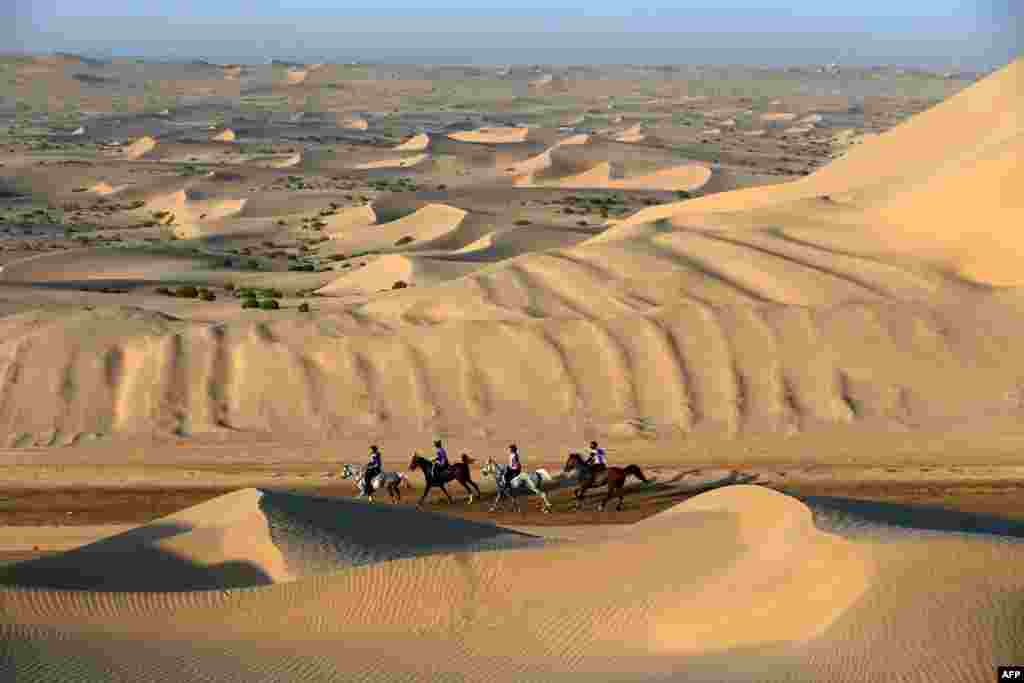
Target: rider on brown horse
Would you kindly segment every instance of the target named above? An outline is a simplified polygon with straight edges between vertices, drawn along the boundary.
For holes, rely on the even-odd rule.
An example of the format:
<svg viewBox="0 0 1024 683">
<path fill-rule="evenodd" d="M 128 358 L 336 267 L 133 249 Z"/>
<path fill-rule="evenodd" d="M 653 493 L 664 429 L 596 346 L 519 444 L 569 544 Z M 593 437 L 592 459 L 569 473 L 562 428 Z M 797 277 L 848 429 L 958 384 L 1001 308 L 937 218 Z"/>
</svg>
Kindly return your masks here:
<svg viewBox="0 0 1024 683">
<path fill-rule="evenodd" d="M 595 474 L 599 473 L 607 469 L 606 453 L 604 449 L 600 448 L 597 441 L 590 441 L 590 454 L 586 462 Z"/>
<path fill-rule="evenodd" d="M 434 446 L 436 450 L 436 456 L 433 462 L 432 475 L 435 479 L 441 477 L 449 465 L 447 454 L 440 439 L 434 440 Z"/>
</svg>

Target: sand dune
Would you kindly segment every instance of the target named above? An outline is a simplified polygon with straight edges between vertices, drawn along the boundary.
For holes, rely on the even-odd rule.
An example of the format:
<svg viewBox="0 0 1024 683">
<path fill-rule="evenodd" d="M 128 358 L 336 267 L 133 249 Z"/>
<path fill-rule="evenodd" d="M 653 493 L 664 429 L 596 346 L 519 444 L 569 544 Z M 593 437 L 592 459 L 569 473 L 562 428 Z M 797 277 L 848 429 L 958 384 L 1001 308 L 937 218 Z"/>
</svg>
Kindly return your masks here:
<svg viewBox="0 0 1024 683">
<path fill-rule="evenodd" d="M 999 598 L 1020 593 L 1024 582 L 1018 571 L 1022 548 L 983 539 L 892 537 L 880 542 L 853 542 L 815 527 L 810 509 L 798 501 L 762 487 L 732 486 L 695 497 L 620 534 L 544 546 L 499 527 L 463 522 L 405 509 L 244 490 L 80 550 L 8 571 L 27 582 L 153 588 L 255 586 L 246 590 L 131 593 L 7 589 L 1 592 L 3 656 L 21 678 L 58 679 L 75 669 L 135 680 L 168 669 L 181 681 L 295 679 L 436 680 L 440 671 L 458 670 L 463 680 L 579 680 L 579 672 L 601 671 L 603 679 L 659 680 L 684 670 L 688 680 L 720 681 L 727 662 L 730 680 L 828 680 L 832 681 L 945 680 L 955 683 L 985 679 L 995 661 L 1013 661 L 1021 637 L 1019 605 Z M 119 558 L 129 551 L 153 570 L 128 572 Z M 143 647 L 160 633 L 160 648 Z M 510 641 L 517 643 L 516 657 L 507 656 Z M 943 590 L 954 576 L 958 591 Z M 923 657 L 924 647 L 945 657 Z M 946 559 L 937 567 L 932 552 Z"/>
<path fill-rule="evenodd" d="M 88 188 L 90 192 L 103 196 L 105 196 L 118 193 L 129 186 L 126 185 L 113 186 L 104 181 L 102 181 Z"/>
<path fill-rule="evenodd" d="M 615 141 L 625 143 L 634 143 L 642 141 L 645 136 L 642 131 L 642 127 L 639 123 L 617 134 L 614 138 Z"/>
<path fill-rule="evenodd" d="M 339 295 L 346 294 L 372 294 L 392 289 L 398 281 L 410 286 L 427 287 L 460 277 L 479 268 L 484 264 L 426 257 L 389 254 L 374 258 L 367 266 L 345 275 L 316 291 L 321 294 Z"/>
<path fill-rule="evenodd" d="M 331 246 L 339 251 L 394 250 L 402 237 L 414 238 L 402 251 L 461 251 L 448 257 L 475 263 L 471 273 L 375 298 L 340 318 L 344 339 L 279 317 L 262 332 L 246 325 L 227 324 L 216 334 L 190 323 L 140 322 L 138 312 L 88 311 L 0 319 L 0 377 L 32 378 L 3 384 L 0 431 L 8 443 L 47 443 L 93 433 L 237 430 L 302 435 L 418 433 L 441 429 L 470 433 L 485 422 L 531 430 L 634 436 L 642 431 L 729 434 L 800 431 L 849 424 L 880 429 L 922 429 L 964 421 L 976 424 L 1016 414 L 1024 361 L 1009 342 L 1021 334 L 1019 293 L 990 288 L 1021 285 L 1018 263 L 1021 207 L 1013 188 L 1021 183 L 1019 61 L 797 182 L 720 193 L 642 210 L 583 242 L 564 248 L 495 250 L 516 234 L 497 234 L 485 217 L 437 203 L 382 225 L 365 213 L 339 218 Z M 162 200 L 187 218 L 215 207 L 184 193 Z M 684 167 L 678 177 L 654 177 L 665 188 L 716 177 L 705 168 Z M 110 373 L 87 363 L 75 340 L 87 335 L 98 358 L 109 354 Z M 367 283 L 387 282 L 394 268 L 420 268 L 394 258 L 367 273 Z M 594 169 L 588 179 L 608 183 L 607 167 Z M 358 289 L 358 271 L 338 287 Z M 213 397 L 205 389 L 215 377 L 223 388 Z M 219 205 L 226 215 L 239 207 Z"/>
<path fill-rule="evenodd" d="M 305 69 L 289 69 L 286 73 L 286 79 L 289 84 L 301 84 L 308 78 L 309 71 Z"/>
<path fill-rule="evenodd" d="M 681 190 L 692 190 L 700 187 L 710 178 L 711 172 L 706 166 L 692 164 L 666 169 L 649 174 L 624 178 L 612 178 L 612 167 L 610 162 L 602 162 L 583 172 L 566 176 L 538 179 L 537 174 L 551 167 L 550 162 L 546 167 L 541 163 L 526 167 L 535 171 L 515 179 L 516 184 L 522 186 L 551 186 L 570 189 L 638 189 L 674 191 Z"/>
<path fill-rule="evenodd" d="M 524 142 L 529 132 L 529 128 L 523 127 L 505 127 L 503 128 L 482 128 L 470 131 L 462 131 L 449 134 L 448 137 L 456 141 L 484 144 L 506 144 Z"/>
<path fill-rule="evenodd" d="M 773 113 L 765 113 L 760 116 L 761 120 L 767 122 L 786 122 L 794 120 L 796 118 L 796 114 L 787 112 L 777 112 Z"/>
<path fill-rule="evenodd" d="M 430 138 L 427 134 L 420 133 L 410 138 L 404 142 L 392 148 L 397 151 L 424 151 L 430 146 Z"/>
<path fill-rule="evenodd" d="M 289 156 L 269 162 L 268 166 L 272 168 L 287 168 L 296 166 L 300 164 L 302 160 L 302 153 L 295 153 Z"/>
<path fill-rule="evenodd" d="M 188 272 L 206 267 L 208 260 L 182 255 L 168 254 L 137 249 L 99 248 L 89 248 L 32 256 L 5 264 L 0 280 L 11 282 L 34 282 L 38 283 L 104 281 L 154 281 L 181 276 Z"/>
<path fill-rule="evenodd" d="M 140 159 L 156 148 L 157 142 L 153 137 L 145 136 L 136 140 L 126 147 L 124 151 L 125 157 L 129 159 Z"/>
<path fill-rule="evenodd" d="M 373 161 L 357 164 L 350 168 L 358 170 L 368 170 L 398 168 L 408 168 L 419 164 L 425 161 L 430 157 L 427 153 L 397 158 Z"/>
<path fill-rule="evenodd" d="M 406 237 L 412 237 L 413 241 L 409 246 L 415 248 L 449 234 L 459 226 L 468 213 L 463 210 L 443 204 L 428 204 L 395 221 L 359 227 L 353 221 L 351 229 L 334 233 L 332 237 L 337 248 L 363 251 L 394 248 L 396 242 Z"/>
<path fill-rule="evenodd" d="M 235 132 L 231 129 L 226 129 L 216 134 L 210 138 L 215 141 L 231 142 L 236 140 L 236 136 Z"/>
<path fill-rule="evenodd" d="M 365 119 L 359 118 L 349 118 L 340 122 L 340 127 L 358 130 L 367 130 L 370 124 Z"/>
<path fill-rule="evenodd" d="M 184 189 L 173 193 L 152 197 L 145 205 L 146 210 L 152 212 L 166 212 L 165 222 L 176 227 L 183 236 L 194 237 L 202 234 L 201 224 L 213 222 L 226 217 L 240 214 L 248 199 L 209 198 L 201 192 Z"/>
</svg>

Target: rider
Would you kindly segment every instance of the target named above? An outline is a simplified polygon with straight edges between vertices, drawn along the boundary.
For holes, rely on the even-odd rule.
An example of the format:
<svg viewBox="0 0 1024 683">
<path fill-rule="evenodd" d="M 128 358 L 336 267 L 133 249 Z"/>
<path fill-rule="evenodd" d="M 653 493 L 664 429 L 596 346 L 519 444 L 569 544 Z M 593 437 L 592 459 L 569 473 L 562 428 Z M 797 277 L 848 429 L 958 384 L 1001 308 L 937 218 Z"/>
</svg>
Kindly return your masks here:
<svg viewBox="0 0 1024 683">
<path fill-rule="evenodd" d="M 432 478 L 437 479 L 442 472 L 449 466 L 447 453 L 442 444 L 442 440 L 438 439 L 434 441 L 434 446 L 436 450 L 436 456 L 433 462 L 432 473 Z"/>
<path fill-rule="evenodd" d="M 364 490 L 368 495 L 371 491 L 371 485 L 372 479 L 380 474 L 382 470 L 381 454 L 377 445 L 370 446 L 370 459 L 363 476 L 363 486 Z"/>
<path fill-rule="evenodd" d="M 514 443 L 508 446 L 510 454 L 509 459 L 509 464 L 504 473 L 504 487 L 509 488 L 512 480 L 522 472 L 522 468 L 518 446 Z"/>
<path fill-rule="evenodd" d="M 605 468 L 607 467 L 605 450 L 599 447 L 596 441 L 590 441 L 590 454 L 586 462 L 589 466 Z"/>
</svg>

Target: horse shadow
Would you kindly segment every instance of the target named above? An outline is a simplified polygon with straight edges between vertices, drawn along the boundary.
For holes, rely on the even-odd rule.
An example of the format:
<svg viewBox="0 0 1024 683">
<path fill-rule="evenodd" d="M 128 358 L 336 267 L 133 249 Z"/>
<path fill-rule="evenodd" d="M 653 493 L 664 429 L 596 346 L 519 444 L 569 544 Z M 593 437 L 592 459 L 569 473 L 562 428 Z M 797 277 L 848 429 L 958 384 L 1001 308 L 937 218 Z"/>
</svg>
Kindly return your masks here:
<svg viewBox="0 0 1024 683">
<path fill-rule="evenodd" d="M 698 469 L 680 473 L 662 483 L 653 484 L 653 488 L 656 493 L 646 499 L 657 502 L 667 500 L 679 501 L 688 499 L 706 492 L 732 485 L 743 485 L 756 483 L 760 476 L 755 473 L 744 473 L 734 469 L 727 475 L 716 480 L 704 482 L 694 486 L 680 486 L 680 482 L 687 476 L 691 474 L 698 474 L 702 471 Z"/>
</svg>

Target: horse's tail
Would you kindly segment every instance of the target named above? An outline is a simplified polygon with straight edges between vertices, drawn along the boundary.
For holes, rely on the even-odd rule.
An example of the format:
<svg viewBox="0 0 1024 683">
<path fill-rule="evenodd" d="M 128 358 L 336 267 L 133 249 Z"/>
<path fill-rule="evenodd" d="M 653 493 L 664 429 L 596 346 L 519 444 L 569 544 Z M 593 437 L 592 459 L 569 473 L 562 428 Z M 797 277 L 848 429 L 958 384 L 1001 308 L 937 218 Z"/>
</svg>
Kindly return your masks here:
<svg viewBox="0 0 1024 683">
<path fill-rule="evenodd" d="M 546 469 L 537 469 L 536 473 L 542 481 L 547 482 L 554 480 L 552 476 Z"/>
<path fill-rule="evenodd" d="M 637 465 L 632 464 L 624 468 L 624 473 L 626 476 L 631 475 L 635 476 L 643 482 L 647 482 L 648 480 Z"/>
<path fill-rule="evenodd" d="M 475 460 L 467 454 L 463 453 L 461 457 L 462 464 L 469 465 L 475 462 Z"/>
</svg>

